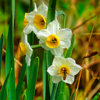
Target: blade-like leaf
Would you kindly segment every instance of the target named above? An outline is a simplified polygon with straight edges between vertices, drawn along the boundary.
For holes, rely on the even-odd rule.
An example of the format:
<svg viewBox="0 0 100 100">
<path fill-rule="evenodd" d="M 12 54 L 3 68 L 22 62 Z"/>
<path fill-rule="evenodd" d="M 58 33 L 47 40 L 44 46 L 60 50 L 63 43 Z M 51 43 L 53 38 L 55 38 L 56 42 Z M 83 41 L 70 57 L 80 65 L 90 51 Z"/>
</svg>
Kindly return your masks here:
<svg viewBox="0 0 100 100">
<path fill-rule="evenodd" d="M 86 98 L 83 100 L 87 100 L 87 96 Z"/>
<path fill-rule="evenodd" d="M 25 78 L 26 65 L 25 56 L 24 58 L 23 65 L 21 71 L 21 72 L 17 86 L 16 91 L 16 100 L 19 100 L 21 95 L 21 90 L 22 92 L 21 88 L 23 84 L 24 76 Z"/>
<path fill-rule="evenodd" d="M 2 55 L 3 43 L 3 35 L 2 33 L 0 40 L 0 81 L 1 79 L 1 67 Z"/>
<path fill-rule="evenodd" d="M 64 92 L 64 100 L 69 100 L 70 98 L 70 90 L 68 86 L 69 85 L 65 85 Z"/>
<path fill-rule="evenodd" d="M 38 97 L 37 100 L 42 100 L 42 98 L 40 97 Z M 43 100 L 44 100 L 44 99 L 43 98 Z"/>
<path fill-rule="evenodd" d="M 42 68 L 43 78 L 43 100 L 47 100 L 45 99 L 46 97 L 46 53 L 44 53 L 43 58 Z"/>
<path fill-rule="evenodd" d="M 23 99 L 21 100 L 27 100 L 26 95 L 26 90 L 24 90 L 23 95 Z"/>
<path fill-rule="evenodd" d="M 49 72 L 46 72 L 46 98 L 44 99 L 49 100 L 50 98 L 50 87 L 49 89 L 50 76 L 48 73 Z M 47 68 L 51 65 L 52 59 L 52 55 L 50 51 L 46 51 L 46 60 L 47 64 L 46 69 L 47 70 Z"/>
<path fill-rule="evenodd" d="M 65 82 L 61 81 L 62 82 L 59 82 L 56 94 L 56 98 L 55 96 L 56 100 L 61 100 L 63 98 L 63 94 L 65 86 Z"/>
<path fill-rule="evenodd" d="M 55 97 L 58 84 L 54 83 L 53 86 L 52 93 L 50 99 L 51 100 L 55 100 Z"/>
<path fill-rule="evenodd" d="M 9 79 L 7 85 L 7 100 L 15 100 L 16 99 L 15 96 L 16 95 L 15 92 L 15 79 L 14 64 L 14 21 L 15 7 L 15 0 L 12 0 L 11 4 L 12 2 L 12 15 L 9 28 L 8 36 L 7 40 L 6 53 L 6 69 L 5 67 L 6 71 L 6 76 L 7 76 L 11 68 L 12 68 L 12 71 L 9 77 Z"/>
<path fill-rule="evenodd" d="M 31 62 L 30 66 L 27 66 L 27 85 L 29 80 L 30 75 L 31 67 L 33 63 L 34 54 L 32 54 L 31 58 Z M 28 33 L 28 41 L 30 45 L 33 45 L 34 43 L 34 33 L 32 31 L 29 35 Z M 33 11 L 34 9 L 33 0 L 30 0 L 30 11 Z"/>
<path fill-rule="evenodd" d="M 55 19 L 55 14 L 56 4 L 56 0 L 50 0 L 49 3 L 48 11 L 47 18 L 47 25 L 52 21 Z"/>
<path fill-rule="evenodd" d="M 10 70 L 6 78 L 2 88 L 0 94 L 0 100 L 6 100 L 6 97 L 5 99 L 6 95 L 6 86 L 10 75 L 12 71 L 13 70 Z"/>
<path fill-rule="evenodd" d="M 96 94 L 92 100 L 98 100 L 98 99 L 100 96 L 100 92 Z"/>
<path fill-rule="evenodd" d="M 72 100 L 74 100 L 76 92 L 77 92 L 77 89 L 76 89 L 71 99 Z"/>
<path fill-rule="evenodd" d="M 10 100 L 15 100 L 15 76 L 14 72 L 15 74 L 14 69 L 14 49 L 13 45 L 14 47 L 13 36 L 13 29 L 11 29 L 15 27 L 13 26 L 12 25 L 12 21 L 11 19 L 9 29 L 7 42 L 6 53 L 6 68 L 5 66 L 6 72 L 6 76 L 7 76 L 11 68 L 12 68 L 12 71 L 10 77 L 8 81 L 7 88 L 7 99 Z"/>
<path fill-rule="evenodd" d="M 35 86 L 38 72 L 39 64 L 39 58 L 37 56 L 34 61 L 32 66 L 30 67 L 32 67 L 31 70 L 31 71 L 28 84 L 27 89 L 27 100 L 33 100 L 35 95 Z"/>
<path fill-rule="evenodd" d="M 23 82 L 20 89 L 19 94 L 16 100 L 20 100 L 23 89 L 24 91 L 25 86 L 25 82 Z"/>
<path fill-rule="evenodd" d="M 33 11 L 34 7 L 33 2 L 33 0 L 30 0 L 30 11 Z"/>
</svg>

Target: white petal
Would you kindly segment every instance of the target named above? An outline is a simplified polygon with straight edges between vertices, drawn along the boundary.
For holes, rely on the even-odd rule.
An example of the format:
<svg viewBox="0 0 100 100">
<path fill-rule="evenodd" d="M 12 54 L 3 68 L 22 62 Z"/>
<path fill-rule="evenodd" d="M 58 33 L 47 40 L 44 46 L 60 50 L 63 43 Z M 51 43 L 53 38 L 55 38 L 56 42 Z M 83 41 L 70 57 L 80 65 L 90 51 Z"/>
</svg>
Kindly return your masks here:
<svg viewBox="0 0 100 100">
<path fill-rule="evenodd" d="M 72 31 L 70 29 L 66 28 L 64 29 L 60 29 L 57 33 L 57 35 L 61 41 L 68 39 L 71 39 L 72 33 Z"/>
<path fill-rule="evenodd" d="M 26 36 L 23 32 L 22 34 L 22 41 L 25 45 L 27 41 L 27 34 Z"/>
<path fill-rule="evenodd" d="M 72 65 L 76 63 L 74 59 L 70 58 L 66 58 L 66 62 L 67 64 L 71 64 Z"/>
<path fill-rule="evenodd" d="M 36 35 L 37 31 L 36 28 L 33 26 L 35 25 L 27 24 L 23 31 L 23 33 L 27 35 L 28 34 L 32 32 L 33 31 Z"/>
<path fill-rule="evenodd" d="M 29 13 L 26 15 L 26 18 L 30 24 L 33 24 L 33 20 L 35 15 L 36 15 L 37 12 L 35 11 L 33 11 Z"/>
<path fill-rule="evenodd" d="M 34 4 L 34 11 L 38 12 L 37 11 L 37 7 L 35 2 Z"/>
<path fill-rule="evenodd" d="M 52 76 L 52 80 L 55 84 L 56 83 L 60 82 L 62 77 L 60 76 Z"/>
<path fill-rule="evenodd" d="M 52 21 L 54 22 L 50 22 L 47 27 L 47 28 L 51 33 L 52 34 L 57 34 L 57 30 L 58 31 L 60 27 L 59 28 L 59 23 L 56 21 Z"/>
<path fill-rule="evenodd" d="M 61 56 L 63 53 L 63 48 L 59 47 L 52 49 L 50 49 L 51 53 L 55 56 Z"/>
<path fill-rule="evenodd" d="M 33 50 L 28 42 L 26 44 L 27 50 L 27 54 L 30 58 L 32 55 Z"/>
<path fill-rule="evenodd" d="M 59 68 L 60 67 L 63 65 L 65 65 L 65 59 L 62 57 L 55 56 L 55 57 L 52 64 L 57 67 Z"/>
<path fill-rule="evenodd" d="M 43 17 L 47 19 L 47 15 L 48 7 L 43 3 L 38 7 L 37 14 L 43 15 Z"/>
<path fill-rule="evenodd" d="M 26 53 L 26 58 L 25 59 L 28 67 L 29 66 L 30 66 L 31 59 Z"/>
<path fill-rule="evenodd" d="M 42 42 L 42 39 L 45 43 L 44 39 L 45 41 L 50 34 L 52 34 L 46 29 L 42 29 L 44 30 L 41 30 L 36 34 L 38 39 L 40 39 Z"/>
<path fill-rule="evenodd" d="M 51 49 L 47 47 L 45 43 L 45 39 L 43 42 L 43 40 L 41 41 L 40 39 L 39 43 L 41 46 L 42 47 L 46 50 L 50 50 Z"/>
<path fill-rule="evenodd" d="M 48 73 L 52 76 L 54 76 L 58 74 L 58 72 L 59 68 L 55 66 L 51 65 L 53 66 L 50 66 L 47 70 Z"/>
<path fill-rule="evenodd" d="M 65 60 L 66 64 L 65 65 L 70 68 L 70 73 L 71 75 L 75 75 L 82 69 L 81 66 L 77 65 L 74 59 L 70 58 L 66 58 L 66 62 Z"/>
<path fill-rule="evenodd" d="M 70 73 L 71 75 L 75 75 L 78 74 L 81 69 L 82 69 L 81 66 L 78 65 L 76 64 L 72 66 L 70 66 Z"/>
<path fill-rule="evenodd" d="M 58 45 L 62 48 L 67 48 L 67 50 L 70 46 L 71 45 L 71 41 L 68 39 L 60 41 L 60 45 Z"/>
<path fill-rule="evenodd" d="M 65 80 L 64 81 L 62 76 L 62 80 L 67 83 L 72 84 L 74 81 L 74 76 L 68 75 L 67 75 Z"/>
</svg>

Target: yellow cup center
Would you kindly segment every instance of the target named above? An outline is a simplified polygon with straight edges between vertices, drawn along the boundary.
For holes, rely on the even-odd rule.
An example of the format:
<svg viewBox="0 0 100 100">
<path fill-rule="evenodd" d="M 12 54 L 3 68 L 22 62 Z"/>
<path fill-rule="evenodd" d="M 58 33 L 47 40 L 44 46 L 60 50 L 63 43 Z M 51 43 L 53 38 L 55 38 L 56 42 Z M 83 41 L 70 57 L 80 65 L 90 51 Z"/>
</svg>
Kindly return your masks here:
<svg viewBox="0 0 100 100">
<path fill-rule="evenodd" d="M 33 20 L 33 23 L 36 28 L 40 30 L 43 29 L 45 29 L 46 25 L 46 20 L 42 15 L 36 14 Z"/>
<path fill-rule="evenodd" d="M 58 73 L 61 77 L 62 75 L 64 80 L 65 80 L 67 75 L 70 73 L 70 69 L 66 66 L 61 66 L 58 71 Z"/>
<path fill-rule="evenodd" d="M 24 23 L 23 21 L 24 28 L 28 23 L 28 20 L 26 18 L 27 13 L 25 13 Z"/>
<path fill-rule="evenodd" d="M 55 48 L 59 46 L 60 42 L 59 38 L 54 34 L 50 34 L 52 35 L 49 35 L 45 43 L 46 43 L 46 45 L 50 48 Z"/>
<path fill-rule="evenodd" d="M 26 53 L 27 51 L 26 45 L 24 43 L 20 43 L 19 47 L 20 45 L 20 50 L 23 57 Z"/>
</svg>

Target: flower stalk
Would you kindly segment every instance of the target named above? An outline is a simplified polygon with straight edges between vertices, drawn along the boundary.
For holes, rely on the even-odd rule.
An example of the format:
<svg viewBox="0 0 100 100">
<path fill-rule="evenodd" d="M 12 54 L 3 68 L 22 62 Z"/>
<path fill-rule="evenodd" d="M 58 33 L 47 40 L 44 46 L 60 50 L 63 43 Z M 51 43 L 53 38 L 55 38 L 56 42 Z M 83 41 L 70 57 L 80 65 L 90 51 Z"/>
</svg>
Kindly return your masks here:
<svg viewBox="0 0 100 100">
<path fill-rule="evenodd" d="M 42 46 L 38 45 L 31 45 L 32 50 L 33 49 L 40 48 Z"/>
</svg>

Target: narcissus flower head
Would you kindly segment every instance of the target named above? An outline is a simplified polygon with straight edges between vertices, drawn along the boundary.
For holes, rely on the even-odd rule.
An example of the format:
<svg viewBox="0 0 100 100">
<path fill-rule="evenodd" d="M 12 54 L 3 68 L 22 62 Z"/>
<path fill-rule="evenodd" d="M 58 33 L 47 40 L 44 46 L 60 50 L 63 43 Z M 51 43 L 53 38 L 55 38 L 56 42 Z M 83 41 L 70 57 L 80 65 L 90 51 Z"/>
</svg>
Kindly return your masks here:
<svg viewBox="0 0 100 100">
<path fill-rule="evenodd" d="M 20 46 L 20 49 L 21 53 L 24 57 L 25 54 L 26 56 L 25 60 L 26 59 L 27 66 L 30 66 L 31 56 L 33 51 L 31 47 L 27 41 L 27 35 L 23 34 L 22 35 L 22 41 L 19 46 Z"/>
<path fill-rule="evenodd" d="M 75 63 L 75 60 L 71 58 L 67 58 L 59 57 L 56 56 L 53 61 L 52 65 L 49 67 L 47 71 L 52 77 L 53 82 L 56 83 L 60 82 L 61 80 L 67 83 L 72 84 L 74 81 L 74 75 L 79 74 L 77 73 L 81 70 L 81 66 L 79 66 L 79 65 Z"/>
<path fill-rule="evenodd" d="M 47 14 L 48 8 L 43 2 L 37 9 L 36 4 L 35 5 L 34 11 L 31 12 L 26 15 L 26 18 L 28 22 L 27 26 L 24 28 L 23 32 L 26 34 L 28 34 L 32 31 L 36 34 L 38 31 L 46 28 L 46 26 L 47 20 L 46 22 L 47 18 Z M 56 16 L 55 19 L 57 17 L 57 13 L 56 12 Z"/>
<path fill-rule="evenodd" d="M 63 53 L 63 48 L 67 48 L 67 50 L 70 46 L 71 42 L 70 40 L 72 35 L 72 31 L 71 30 L 67 28 L 63 29 L 60 29 L 59 24 L 57 21 L 52 21 L 54 22 L 50 22 L 47 27 L 47 29 L 40 30 L 37 34 L 37 38 L 39 38 L 39 43 L 44 49 L 49 50 L 50 50 L 53 55 L 57 56 L 61 56 Z"/>
</svg>

